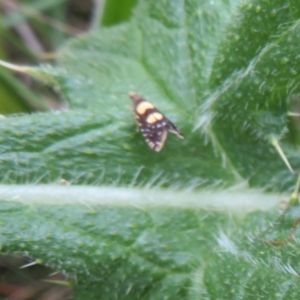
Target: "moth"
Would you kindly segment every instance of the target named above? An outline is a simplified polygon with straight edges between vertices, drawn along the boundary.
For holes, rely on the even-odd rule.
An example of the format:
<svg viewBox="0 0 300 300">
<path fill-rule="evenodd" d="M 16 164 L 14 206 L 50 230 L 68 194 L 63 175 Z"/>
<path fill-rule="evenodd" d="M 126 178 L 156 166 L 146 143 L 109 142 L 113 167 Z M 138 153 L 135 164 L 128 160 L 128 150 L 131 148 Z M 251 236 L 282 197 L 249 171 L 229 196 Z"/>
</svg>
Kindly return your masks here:
<svg viewBox="0 0 300 300">
<path fill-rule="evenodd" d="M 166 140 L 168 132 L 175 134 L 179 138 L 183 139 L 183 136 L 173 123 L 163 114 L 151 103 L 139 95 L 134 92 L 130 92 L 128 96 L 132 99 L 133 105 L 133 109 L 138 126 L 150 148 L 158 153 L 162 149 Z"/>
</svg>

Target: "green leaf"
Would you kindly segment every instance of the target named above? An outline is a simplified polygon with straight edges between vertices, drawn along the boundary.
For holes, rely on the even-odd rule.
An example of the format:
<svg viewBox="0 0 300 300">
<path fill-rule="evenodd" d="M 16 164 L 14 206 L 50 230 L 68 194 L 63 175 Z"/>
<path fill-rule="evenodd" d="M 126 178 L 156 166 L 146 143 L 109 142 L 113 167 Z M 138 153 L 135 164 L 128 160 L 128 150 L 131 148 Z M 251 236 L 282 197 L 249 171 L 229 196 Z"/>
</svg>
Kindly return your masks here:
<svg viewBox="0 0 300 300">
<path fill-rule="evenodd" d="M 0 114 L 8 114 L 24 112 L 29 112 L 33 110 L 33 107 L 41 109 L 41 107 L 45 109 L 45 105 L 42 105 L 34 93 L 33 93 L 24 85 L 20 83 L 20 81 L 10 74 L 10 72 L 2 68 L 0 71 Z M 6 35 L 5 31 L 3 27 L 3 20 L 0 20 L 0 34 L 1 40 L 5 40 Z M 2 59 L 5 55 L 5 50 L 3 45 L 0 49 L 0 56 Z"/>
<path fill-rule="evenodd" d="M 20 84 L 19 81 L 14 78 L 7 70 L 1 69 L 0 72 L 0 98 L 1 96 L 0 113 L 5 114 L 25 112 L 29 112 L 30 108 L 26 101 L 27 99 L 19 91 L 28 92 L 28 91 L 25 87 Z"/>
<path fill-rule="evenodd" d="M 264 284 L 280 281 L 282 288 L 277 284 L 272 291 L 280 296 L 286 293 L 285 285 L 293 286 L 291 293 L 300 286 L 297 278 L 291 279 L 292 268 L 299 269 L 293 263 L 289 268 L 286 253 L 262 241 L 262 233 L 278 213 L 260 212 L 256 209 L 270 209 L 278 203 L 276 195 L 263 195 L 259 193 L 207 192 L 203 193 L 183 191 L 179 192 L 139 189 L 55 186 L 22 186 L 0 187 L 2 197 L 1 208 L 1 242 L 4 251 L 22 250 L 34 253 L 36 258 L 60 269 L 67 270 L 71 276 L 76 276 L 75 296 L 79 299 L 176 299 L 200 299 L 205 296 L 214 299 L 238 299 L 242 295 L 258 295 L 271 292 L 267 285 L 264 290 L 255 287 Z M 265 280 L 254 285 L 247 283 L 257 281 L 268 274 Z M 248 286 L 248 292 L 243 291 Z"/>
<path fill-rule="evenodd" d="M 5 114 L 9 114 L 25 112 L 32 112 L 34 109 L 45 110 L 49 108 L 43 100 L 39 98 L 31 91 L 24 85 L 6 70 L 2 69 L 0 71 L 0 95 L 1 99 L 0 108 L 0 113 Z"/>
<path fill-rule="evenodd" d="M 24 67 L 22 71 L 55 86 L 70 103 L 71 110 L 66 112 L 29 115 L 1 120 L 0 167 L 1 182 L 19 185 L 1 187 L 3 224 L 0 236 L 4 251 L 25 250 L 54 266 L 76 276 L 75 293 L 79 299 L 257 299 L 297 299 L 299 287 L 297 277 L 299 272 L 297 238 L 277 248 L 267 241 L 284 239 L 288 235 L 299 206 L 290 207 L 286 215 L 272 226 L 280 212 L 275 210 L 282 199 L 278 194 L 265 194 L 263 190 L 291 190 L 296 181 L 274 148 L 274 140 L 280 145 L 294 170 L 299 170 L 297 130 L 288 130 L 297 126 L 297 120 L 289 118 L 289 111 L 297 110 L 299 61 L 299 6 L 296 1 L 285 2 L 277 0 L 270 2 L 259 0 L 249 2 L 229 1 L 146 1 L 139 1 L 130 22 L 92 32 L 69 41 L 60 52 L 58 66 Z M 160 109 L 185 135 L 184 141 L 170 134 L 162 151 L 158 153 L 151 151 L 136 128 L 130 100 L 127 93 L 133 89 Z M 45 183 L 49 185 L 31 186 L 22 183 Z M 261 187 L 259 191 L 249 191 L 247 187 Z M 220 191 L 225 187 L 239 192 Z M 57 186 L 58 182 L 77 186 Z"/>
<path fill-rule="evenodd" d="M 137 4 L 138 0 L 124 0 L 120 2 L 121 1 L 115 0 L 105 0 L 103 6 L 103 11 L 101 17 L 101 19 L 97 27 L 99 27 L 99 25 L 104 26 L 111 26 L 129 20 L 131 16 L 131 12 L 134 6 Z"/>
</svg>

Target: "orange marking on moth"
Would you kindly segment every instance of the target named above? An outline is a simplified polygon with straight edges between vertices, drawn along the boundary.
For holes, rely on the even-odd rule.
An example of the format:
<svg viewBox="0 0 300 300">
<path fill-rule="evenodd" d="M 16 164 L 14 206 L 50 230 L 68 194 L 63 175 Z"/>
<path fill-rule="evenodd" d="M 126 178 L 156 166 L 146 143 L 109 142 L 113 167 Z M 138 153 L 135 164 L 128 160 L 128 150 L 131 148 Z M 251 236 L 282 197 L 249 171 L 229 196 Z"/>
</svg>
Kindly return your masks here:
<svg viewBox="0 0 300 300">
<path fill-rule="evenodd" d="M 152 113 L 149 115 L 148 116 L 146 120 L 146 122 L 152 124 L 163 119 L 163 115 L 161 113 L 155 112 L 153 113 Z"/>
<path fill-rule="evenodd" d="M 149 109 L 153 109 L 154 107 L 150 102 L 146 101 L 143 101 L 139 103 L 136 108 L 137 113 L 141 115 L 145 114 L 145 112 Z"/>
</svg>

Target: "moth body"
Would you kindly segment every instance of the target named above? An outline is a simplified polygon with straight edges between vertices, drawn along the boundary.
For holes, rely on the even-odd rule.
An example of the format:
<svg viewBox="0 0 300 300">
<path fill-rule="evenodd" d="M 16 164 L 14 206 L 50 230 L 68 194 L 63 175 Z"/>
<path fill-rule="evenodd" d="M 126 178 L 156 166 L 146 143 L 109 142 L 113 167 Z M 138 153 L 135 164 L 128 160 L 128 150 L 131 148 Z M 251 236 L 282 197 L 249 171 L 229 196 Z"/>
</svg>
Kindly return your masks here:
<svg viewBox="0 0 300 300">
<path fill-rule="evenodd" d="M 182 134 L 170 120 L 156 108 L 153 104 L 134 92 L 130 92 L 129 95 L 133 102 L 133 108 L 136 120 L 140 130 L 151 149 L 158 152 L 162 149 L 166 140 L 168 131 L 174 134 L 179 138 L 183 138 Z"/>
</svg>

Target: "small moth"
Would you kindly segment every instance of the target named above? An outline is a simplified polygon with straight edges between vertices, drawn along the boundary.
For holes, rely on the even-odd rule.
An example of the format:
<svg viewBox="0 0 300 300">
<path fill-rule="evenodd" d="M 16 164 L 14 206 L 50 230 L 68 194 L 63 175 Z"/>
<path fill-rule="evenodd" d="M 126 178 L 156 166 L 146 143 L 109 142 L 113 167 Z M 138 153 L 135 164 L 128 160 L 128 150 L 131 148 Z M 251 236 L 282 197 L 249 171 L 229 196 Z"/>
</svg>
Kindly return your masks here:
<svg viewBox="0 0 300 300">
<path fill-rule="evenodd" d="M 150 148 L 157 152 L 158 152 L 162 149 L 166 139 L 168 131 L 174 134 L 179 138 L 183 138 L 183 136 L 173 123 L 158 110 L 153 104 L 149 102 L 145 99 L 134 92 L 130 92 L 129 95 L 133 102 L 133 108 L 136 120 L 138 124 L 139 128 L 143 135 Z"/>
</svg>

